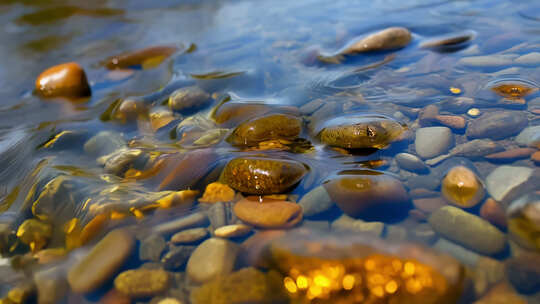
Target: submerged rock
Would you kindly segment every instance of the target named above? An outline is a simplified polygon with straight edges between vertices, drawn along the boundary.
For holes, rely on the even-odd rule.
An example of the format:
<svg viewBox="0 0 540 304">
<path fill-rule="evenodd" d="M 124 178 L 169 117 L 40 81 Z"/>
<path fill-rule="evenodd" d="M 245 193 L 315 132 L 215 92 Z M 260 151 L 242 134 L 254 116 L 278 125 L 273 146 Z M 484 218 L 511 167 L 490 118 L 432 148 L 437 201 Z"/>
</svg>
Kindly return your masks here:
<svg viewBox="0 0 540 304">
<path fill-rule="evenodd" d="M 395 156 L 396 161 L 400 168 L 413 172 L 421 173 L 425 173 L 429 172 L 429 168 L 426 165 L 421 159 L 414 155 L 409 153 L 400 153 Z"/>
<path fill-rule="evenodd" d="M 531 147 L 539 147 L 540 145 L 540 126 L 532 126 L 524 129 L 519 133 L 515 140 L 519 145 Z"/>
<path fill-rule="evenodd" d="M 159 269 L 140 269 L 127 270 L 121 273 L 115 278 L 114 283 L 115 289 L 131 298 L 143 298 L 153 296 L 161 293 L 165 291 L 169 284 L 169 276 L 166 271 Z"/>
<path fill-rule="evenodd" d="M 271 199 L 266 199 L 261 202 L 246 198 L 234 204 L 234 213 L 239 219 L 253 226 L 261 228 L 290 228 L 299 223 L 302 219 L 302 208 L 297 204 L 290 202 Z"/>
<path fill-rule="evenodd" d="M 534 169 L 526 167 L 516 166 L 510 166 L 505 165 L 495 168 L 486 178 L 486 186 L 489 193 L 496 201 L 509 203 L 507 202 L 514 198 L 526 188 L 534 182 Z"/>
<path fill-rule="evenodd" d="M 324 122 L 317 129 L 317 135 L 320 140 L 327 145 L 349 149 L 374 148 L 380 149 L 385 147 L 400 137 L 406 129 L 406 127 L 393 119 L 382 115 L 367 114 L 365 115 L 350 115 L 334 118 Z"/>
<path fill-rule="evenodd" d="M 171 238 L 171 243 L 176 244 L 180 244 L 196 242 L 205 238 L 208 234 L 208 229 L 204 228 L 190 228 L 192 229 L 188 229 L 175 233 Z"/>
<path fill-rule="evenodd" d="M 179 49 L 174 46 L 154 46 L 124 53 L 110 57 L 103 64 L 109 69 L 120 69 L 135 68 L 147 65 L 155 65 L 149 61 L 155 61 L 160 62 L 175 53 Z"/>
<path fill-rule="evenodd" d="M 27 219 L 19 226 L 16 234 L 20 241 L 30 246 L 30 248 L 33 252 L 38 251 L 46 246 L 52 236 L 53 228 L 51 224 L 34 219 Z"/>
<path fill-rule="evenodd" d="M 497 111 L 482 116 L 470 122 L 467 128 L 466 134 L 468 138 L 474 139 L 478 138 L 503 139 L 516 134 L 526 127 L 528 122 L 526 113 L 514 111 Z"/>
<path fill-rule="evenodd" d="M 456 146 L 450 150 L 448 154 L 446 154 L 427 160 L 425 164 L 431 165 L 435 165 L 442 161 L 446 160 L 452 156 L 463 156 L 471 158 L 476 158 L 485 156 L 494 153 L 504 150 L 503 146 L 494 141 L 487 139 L 475 139 Z"/>
<path fill-rule="evenodd" d="M 372 303 L 427 303 L 456 303 L 460 297 L 464 284 L 464 269 L 455 259 L 425 247 L 397 242 L 389 243 L 377 238 L 362 234 L 352 234 L 341 231 L 331 233 L 298 229 L 275 240 L 268 246 L 268 255 L 263 255 L 261 259 L 266 260 L 272 269 L 277 269 L 284 277 L 283 284 L 290 297 L 300 302 L 316 301 L 318 303 L 351 303 L 359 299 Z"/>
<path fill-rule="evenodd" d="M 88 97 L 92 94 L 87 80 L 86 75 L 82 67 L 78 64 L 74 62 L 70 62 L 51 67 L 40 74 L 36 80 L 35 87 L 38 94 L 46 98 L 60 97 L 75 98 Z"/>
<path fill-rule="evenodd" d="M 428 48 L 436 51 L 443 52 L 448 52 L 458 50 L 463 48 L 467 46 L 470 41 L 475 37 L 475 33 L 472 31 L 465 31 L 460 33 L 454 33 L 436 37 L 424 42 L 419 46 L 422 48 Z"/>
<path fill-rule="evenodd" d="M 187 263 L 186 272 L 189 279 L 196 283 L 205 283 L 221 276 L 227 275 L 233 271 L 239 251 L 239 246 L 230 241 L 218 238 L 212 238 L 205 241 L 198 246 L 192 254 Z"/>
<path fill-rule="evenodd" d="M 318 186 L 307 193 L 301 198 L 298 204 L 302 207 L 304 216 L 308 217 L 317 215 L 323 213 L 333 207 L 334 203 L 326 190 L 323 186 Z"/>
<path fill-rule="evenodd" d="M 442 182 L 441 189 L 442 195 L 452 204 L 465 208 L 469 208 L 478 204 L 484 196 L 485 192 L 482 184 L 474 172 L 463 166 L 458 166 L 453 168 L 452 168 L 444 178 Z"/>
<path fill-rule="evenodd" d="M 446 127 L 429 127 L 425 128 L 421 128 L 416 131 L 415 148 L 416 152 L 420 157 L 425 158 L 432 158 L 438 156 L 447 152 L 454 143 L 454 137 L 451 130 Z"/>
<path fill-rule="evenodd" d="M 126 146 L 126 142 L 122 135 L 118 133 L 110 131 L 102 131 L 97 134 L 88 140 L 84 145 L 84 150 L 86 153 L 95 157 L 99 157 L 110 154 Z"/>
<path fill-rule="evenodd" d="M 227 184 L 233 188 L 241 192 L 253 194 L 271 194 L 282 193 L 289 189 L 301 180 L 307 172 L 306 167 L 302 164 L 295 161 L 282 159 L 274 159 L 258 157 L 239 157 L 228 162 L 223 171 L 223 177 Z"/>
<path fill-rule="evenodd" d="M 366 220 L 386 220 L 406 214 L 411 205 L 409 197 L 404 187 L 400 181 L 395 178 L 381 172 L 369 170 L 351 170 L 341 172 L 337 177 L 330 180 L 324 184 L 325 189 L 327 190 L 331 198 L 340 208 L 346 214 L 354 218 L 360 218 Z"/>
<path fill-rule="evenodd" d="M 505 235 L 487 221 L 456 207 L 450 206 L 445 206 L 435 211 L 429 218 L 429 222 L 436 232 L 448 239 L 456 242 L 474 251 L 487 255 L 492 255 L 503 251 L 506 245 L 506 239 Z"/>
<path fill-rule="evenodd" d="M 113 276 L 112 275 L 117 272 L 132 252 L 134 241 L 133 237 L 126 231 L 122 230 L 115 230 L 110 232 L 92 248 L 88 255 L 73 265 L 69 271 L 67 278 L 72 291 L 79 293 L 88 293 L 94 291 Z"/>
<path fill-rule="evenodd" d="M 177 111 L 190 110 L 196 108 L 202 107 L 208 104 L 211 100 L 210 95 L 197 86 L 192 86 L 175 90 L 170 96 L 168 102 L 170 109 Z"/>
<path fill-rule="evenodd" d="M 540 252 L 540 194 L 536 193 L 532 194 L 524 195 L 511 203 L 507 210 L 508 222 L 508 228 L 510 237 L 520 245 L 527 248 Z"/>
<path fill-rule="evenodd" d="M 291 140 L 296 138 L 302 130 L 302 124 L 301 120 L 290 115 L 280 114 L 272 114 L 249 120 L 239 125 L 226 140 L 233 145 L 244 146 L 252 146 L 264 141 L 279 139 L 287 139 Z"/>
<path fill-rule="evenodd" d="M 197 304 L 234 304 L 255 303 L 260 304 L 289 303 L 289 299 L 283 286 L 281 275 L 273 271 L 265 273 L 251 267 L 245 268 L 225 276 L 217 278 L 193 290 L 190 298 L 192 303 Z"/>
<path fill-rule="evenodd" d="M 522 293 L 529 294 L 540 291 L 540 254 L 521 254 L 521 255 L 511 258 L 506 261 L 506 271 L 509 280 L 516 289 L 517 290 Z"/>
</svg>

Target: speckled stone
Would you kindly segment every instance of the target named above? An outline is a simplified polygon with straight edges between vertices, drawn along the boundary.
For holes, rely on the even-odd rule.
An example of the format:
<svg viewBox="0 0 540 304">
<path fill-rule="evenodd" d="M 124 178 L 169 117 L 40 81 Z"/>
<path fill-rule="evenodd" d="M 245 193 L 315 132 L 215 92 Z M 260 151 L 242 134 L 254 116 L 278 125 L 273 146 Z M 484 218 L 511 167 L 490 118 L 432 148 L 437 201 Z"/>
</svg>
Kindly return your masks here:
<svg viewBox="0 0 540 304">
<path fill-rule="evenodd" d="M 169 284 L 169 275 L 166 271 L 159 269 L 139 269 L 128 270 L 121 273 L 115 278 L 114 283 L 115 289 L 132 298 L 141 298 L 153 296 L 161 293 L 165 291 Z"/>
</svg>

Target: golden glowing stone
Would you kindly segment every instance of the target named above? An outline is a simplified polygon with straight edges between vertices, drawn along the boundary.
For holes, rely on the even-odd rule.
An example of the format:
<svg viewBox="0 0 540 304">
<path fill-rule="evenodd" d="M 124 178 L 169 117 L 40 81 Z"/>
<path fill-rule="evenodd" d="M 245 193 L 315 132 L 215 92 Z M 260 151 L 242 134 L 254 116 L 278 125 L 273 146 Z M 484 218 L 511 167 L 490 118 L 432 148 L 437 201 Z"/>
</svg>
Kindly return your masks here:
<svg viewBox="0 0 540 304">
<path fill-rule="evenodd" d="M 461 93 L 461 89 L 454 87 L 450 87 L 450 89 L 449 89 L 451 93 L 455 94 L 459 94 Z"/>
<path fill-rule="evenodd" d="M 467 208 L 473 207 L 481 201 L 485 194 L 484 187 L 474 172 L 467 168 L 462 166 L 459 166 L 452 168 L 444 178 L 442 182 L 441 191 L 445 199 L 451 203 L 460 207 Z"/>
<path fill-rule="evenodd" d="M 47 245 L 48 242 L 52 235 L 52 227 L 50 224 L 40 221 L 36 219 L 28 219 L 23 222 L 19 227 L 16 234 L 19 239 L 24 243 L 30 246 L 32 252 L 38 251 Z"/>
<path fill-rule="evenodd" d="M 359 301 L 363 303 L 428 304 L 448 304 L 458 302 L 464 286 L 464 268 L 455 259 L 420 245 L 387 243 L 383 240 L 366 236 L 327 233 L 319 231 L 315 232 L 297 228 L 271 243 L 268 248 L 269 263 L 284 276 L 283 285 L 293 303 L 354 303 Z"/>
<path fill-rule="evenodd" d="M 538 88 L 534 87 L 527 86 L 523 84 L 516 83 L 507 83 L 503 83 L 499 85 L 493 87 L 490 89 L 499 95 L 511 99 L 518 99 L 538 91 Z"/>
<path fill-rule="evenodd" d="M 205 203 L 229 202 L 233 200 L 235 195 L 235 191 L 227 185 L 218 182 L 214 182 L 207 185 L 207 186 L 202 198 L 201 197 L 198 202 Z"/>
<path fill-rule="evenodd" d="M 176 191 L 169 194 L 156 201 L 158 202 L 160 208 L 169 208 L 173 206 L 185 205 L 185 206 L 193 204 L 196 196 L 200 194 L 198 190 L 183 190 L 181 191 Z"/>
</svg>

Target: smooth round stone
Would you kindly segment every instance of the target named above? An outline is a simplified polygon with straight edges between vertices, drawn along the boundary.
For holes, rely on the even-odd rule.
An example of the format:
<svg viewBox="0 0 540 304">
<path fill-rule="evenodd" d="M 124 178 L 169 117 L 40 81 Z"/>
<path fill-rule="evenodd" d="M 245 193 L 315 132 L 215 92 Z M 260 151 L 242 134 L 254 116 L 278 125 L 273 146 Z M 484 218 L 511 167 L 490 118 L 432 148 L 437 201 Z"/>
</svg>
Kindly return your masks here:
<svg viewBox="0 0 540 304">
<path fill-rule="evenodd" d="M 503 251 L 506 245 L 506 236 L 494 226 L 484 219 L 452 206 L 445 206 L 431 214 L 428 221 L 436 232 L 448 239 L 458 243 L 474 251 L 487 255 L 492 255 Z"/>
<path fill-rule="evenodd" d="M 344 47 L 342 51 L 339 51 L 340 54 L 350 54 L 368 52 L 381 51 L 401 48 L 407 46 L 412 39 L 412 35 L 408 29 L 401 27 L 392 27 L 373 33 L 360 39 L 354 40 Z"/>
<path fill-rule="evenodd" d="M 97 134 L 88 140 L 84 145 L 84 150 L 86 153 L 96 157 L 100 157 L 106 155 L 108 155 L 126 146 L 126 142 L 121 134 L 115 132 L 109 131 L 102 131 Z"/>
<path fill-rule="evenodd" d="M 456 166 L 449 171 L 442 181 L 441 190 L 443 197 L 449 202 L 460 207 L 465 208 L 473 207 L 481 201 L 485 194 L 483 186 L 474 172 L 463 166 Z"/>
<path fill-rule="evenodd" d="M 169 276 L 166 271 L 159 269 L 145 269 L 141 268 L 141 269 L 128 270 L 121 273 L 115 278 L 114 283 L 115 288 L 122 293 L 132 298 L 141 298 L 153 296 L 161 293 L 166 290 L 169 284 Z"/>
<path fill-rule="evenodd" d="M 284 275 L 284 285 L 290 295 L 298 299 L 298 303 L 318 302 L 323 303 L 354 303 L 356 299 L 373 299 L 384 298 L 387 303 L 415 303 L 419 304 L 436 303 L 458 303 L 464 283 L 464 269 L 455 259 L 426 247 L 414 244 L 397 242 L 389 242 L 370 235 L 344 232 L 327 232 L 296 229 L 275 240 L 269 245 L 268 254 L 260 258 Z M 319 286 L 318 282 L 327 282 L 318 294 L 310 297 L 309 290 L 314 286 Z M 422 282 L 428 281 L 432 284 L 413 284 L 411 277 Z"/>
<path fill-rule="evenodd" d="M 290 202 L 270 199 L 262 202 L 246 199 L 241 200 L 235 204 L 233 209 L 236 216 L 241 220 L 256 227 L 263 228 L 289 228 L 294 226 L 302 220 L 302 209 L 300 205 Z"/>
<path fill-rule="evenodd" d="M 217 238 L 210 238 L 199 245 L 192 254 L 187 263 L 186 272 L 189 279 L 196 283 L 202 283 L 210 281 L 220 276 L 227 275 L 233 271 L 239 251 L 239 246 L 228 240 Z"/>
<path fill-rule="evenodd" d="M 250 233 L 252 229 L 250 226 L 242 224 L 233 224 L 231 225 L 226 225 L 218 228 L 214 230 L 214 235 L 217 237 L 227 238 L 231 238 L 242 237 Z"/>
<path fill-rule="evenodd" d="M 509 280 L 511 282 L 515 289 L 522 293 L 529 294 L 540 291 L 540 255 L 536 254 L 524 254 L 514 257 L 506 261 L 505 269 Z"/>
<path fill-rule="evenodd" d="M 371 114 L 360 115 L 359 114 L 342 116 L 327 120 L 320 124 L 316 129 L 316 134 L 321 141 L 326 144 L 332 146 L 349 149 L 375 148 L 380 149 L 385 147 L 400 137 L 406 129 L 406 127 L 393 119 L 387 116 Z"/>
<path fill-rule="evenodd" d="M 261 195 L 282 193 L 289 189 L 299 182 L 307 172 L 306 167 L 302 164 L 295 161 L 282 159 L 282 160 L 258 157 L 239 157 L 228 162 L 223 171 L 223 175 L 224 179 L 229 186 L 241 192 Z"/>
<path fill-rule="evenodd" d="M 488 192 L 496 201 L 505 202 L 510 198 L 523 186 L 529 183 L 534 174 L 534 170 L 530 168 L 526 167 L 510 166 L 504 165 L 498 167 L 489 174 L 486 178 L 486 187 Z"/>
<path fill-rule="evenodd" d="M 87 293 L 95 290 L 108 280 L 116 273 L 130 255 L 135 242 L 131 234 L 124 230 L 114 230 L 109 233 L 93 247 L 89 254 L 72 266 L 68 273 L 68 282 L 73 292 L 80 293 Z"/>
<path fill-rule="evenodd" d="M 191 228 L 193 229 L 189 229 L 175 233 L 171 238 L 171 243 L 176 244 L 180 244 L 191 243 L 199 241 L 206 237 L 208 234 L 208 230 L 205 228 Z"/>
<path fill-rule="evenodd" d="M 317 215 L 323 213 L 331 208 L 334 204 L 327 191 L 323 186 L 318 186 L 307 193 L 301 198 L 298 204 L 302 207 L 304 216 L 309 217 Z"/>
<path fill-rule="evenodd" d="M 524 129 L 519 133 L 515 140 L 519 145 L 531 147 L 538 147 L 540 144 L 540 126 L 532 126 Z"/>
<path fill-rule="evenodd" d="M 422 173 L 426 173 L 430 170 L 429 169 L 421 159 L 414 155 L 409 153 L 400 153 L 395 156 L 395 159 L 399 167 L 405 170 L 413 172 Z"/>
<path fill-rule="evenodd" d="M 497 111 L 488 113 L 474 120 L 469 123 L 466 132 L 467 137 L 471 139 L 480 138 L 503 139 L 518 133 L 528 125 L 527 113 L 515 111 Z"/>
<path fill-rule="evenodd" d="M 454 137 L 450 129 L 446 127 L 429 127 L 425 128 L 421 128 L 416 131 L 415 148 L 417 154 L 424 159 L 428 158 L 432 158 L 446 153 L 452 146 L 454 142 Z"/>
<path fill-rule="evenodd" d="M 505 212 L 501 205 L 491 198 L 490 198 L 485 201 L 480 209 L 480 216 L 494 225 L 502 229 L 506 229 L 507 223 Z"/>
<path fill-rule="evenodd" d="M 171 109 L 176 111 L 189 110 L 195 108 L 201 107 L 207 104 L 211 100 L 210 95 L 198 87 L 196 86 L 191 86 L 183 88 L 177 90 L 172 93 L 169 99 L 168 104 Z"/>
<path fill-rule="evenodd" d="M 230 136 L 226 139 L 230 144 L 240 146 L 252 146 L 264 141 L 279 139 L 287 139 L 292 140 L 299 136 L 299 135 L 302 130 L 302 121 L 294 116 L 283 114 L 273 114 L 249 120 L 236 127 Z"/>
<path fill-rule="evenodd" d="M 346 171 L 325 183 L 324 186 L 331 198 L 339 207 L 344 213 L 354 218 L 359 218 L 370 221 L 379 221 L 406 214 L 410 207 L 410 199 L 404 187 L 400 181 L 395 178 L 380 172 L 367 170 Z"/>
<path fill-rule="evenodd" d="M 265 273 L 251 267 L 242 269 L 223 277 L 217 278 L 193 290 L 191 294 L 191 303 L 196 304 L 233 304 L 256 303 L 272 303 L 281 304 L 289 303 L 290 299 L 287 296 L 283 287 L 283 278 L 276 271 L 272 271 Z"/>
<path fill-rule="evenodd" d="M 44 97 L 61 97 L 74 98 L 87 97 L 91 95 L 91 91 L 84 71 L 80 65 L 74 62 L 70 62 L 51 67 L 40 74 L 36 80 L 35 86 L 37 93 Z"/>
<path fill-rule="evenodd" d="M 510 237 L 523 247 L 540 252 L 540 194 L 536 193 L 521 196 L 520 198 L 513 201 L 507 209 L 508 221 L 508 228 Z"/>
</svg>

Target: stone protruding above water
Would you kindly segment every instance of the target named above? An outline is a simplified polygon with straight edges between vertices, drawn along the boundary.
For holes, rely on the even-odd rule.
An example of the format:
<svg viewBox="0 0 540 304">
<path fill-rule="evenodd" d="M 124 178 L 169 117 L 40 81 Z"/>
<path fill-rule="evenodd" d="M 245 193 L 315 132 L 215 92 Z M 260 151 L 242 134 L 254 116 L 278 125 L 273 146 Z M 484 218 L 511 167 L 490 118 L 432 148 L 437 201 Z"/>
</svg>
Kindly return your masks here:
<svg viewBox="0 0 540 304">
<path fill-rule="evenodd" d="M 249 120 L 236 127 L 232 133 L 226 140 L 233 145 L 244 146 L 252 146 L 264 141 L 278 139 L 296 139 L 302 130 L 302 121 L 294 116 L 283 114 L 273 114 Z"/>
<path fill-rule="evenodd" d="M 330 197 L 339 207 L 346 214 L 352 217 L 368 220 L 390 220 L 396 217 L 400 217 L 408 211 L 411 206 L 409 197 L 402 183 L 397 179 L 387 174 L 381 172 L 369 170 L 351 170 L 341 172 L 323 185 L 328 192 Z"/>
<path fill-rule="evenodd" d="M 396 303 L 400 304 L 411 303 L 421 304 L 434 303 L 455 304 L 460 297 L 464 286 L 464 268 L 453 258 L 422 246 L 395 242 L 389 243 L 378 238 L 359 233 L 311 231 L 298 228 L 271 242 L 265 255 L 260 258 L 284 276 L 283 284 L 291 298 L 298 299 L 298 303 L 354 303 L 360 299 L 366 303 Z"/>
<path fill-rule="evenodd" d="M 35 87 L 38 94 L 44 97 L 58 97 L 77 98 L 88 97 L 92 94 L 88 83 L 86 75 L 82 67 L 77 62 L 70 62 L 51 67 L 40 74 L 36 80 Z"/>
<path fill-rule="evenodd" d="M 132 252 L 134 244 L 134 240 L 130 233 L 124 230 L 115 230 L 110 232 L 100 241 L 93 247 L 89 254 L 72 266 L 68 273 L 68 282 L 72 290 L 77 293 L 88 293 L 94 291 L 111 278 L 112 275 L 117 272 Z"/>
<path fill-rule="evenodd" d="M 402 48 L 408 45 L 412 39 L 411 33 L 408 29 L 401 27 L 390 27 L 353 41 L 348 44 L 340 51 L 337 53 L 346 55 L 358 53 L 381 51 Z"/>
<path fill-rule="evenodd" d="M 466 133 L 467 137 L 472 139 L 479 138 L 502 139 L 516 134 L 526 127 L 528 122 L 526 113 L 517 111 L 498 111 L 494 112 L 488 113 L 474 120 L 469 123 Z"/>
<path fill-rule="evenodd" d="M 155 46 L 153 47 L 149 47 L 116 55 L 109 58 L 104 62 L 105 66 L 109 69 L 117 69 L 138 68 L 148 66 L 154 66 L 158 63 L 160 63 L 165 59 L 175 53 L 179 49 L 175 46 Z"/>
<path fill-rule="evenodd" d="M 189 87 L 181 88 L 173 92 L 170 96 L 168 102 L 170 109 L 177 111 L 190 110 L 196 108 L 202 107 L 210 102 L 210 95 L 197 86 L 191 86 Z"/>
<path fill-rule="evenodd" d="M 451 203 L 460 207 L 467 208 L 473 207 L 481 201 L 485 194 L 484 187 L 474 172 L 463 166 L 458 166 L 451 169 L 443 179 L 441 187 L 441 191 L 444 198 Z"/>
<path fill-rule="evenodd" d="M 408 127 L 391 118 L 380 114 L 366 114 L 364 115 L 356 114 L 354 115 L 347 115 L 334 118 L 323 122 L 317 126 L 316 131 L 317 137 L 324 143 L 328 145 L 342 148 L 351 149 L 374 148 L 379 149 L 383 148 L 399 138 Z"/>
<path fill-rule="evenodd" d="M 261 195 L 282 193 L 289 189 L 301 180 L 303 176 L 307 173 L 306 167 L 302 164 L 293 160 L 277 159 L 258 157 L 239 157 L 228 162 L 223 171 L 223 175 L 224 179 L 229 186 L 241 192 Z"/>
<path fill-rule="evenodd" d="M 261 202 L 252 197 L 248 197 L 237 202 L 234 206 L 234 213 L 239 219 L 249 224 L 259 228 L 290 228 L 299 223 L 302 219 L 302 210 L 301 206 L 295 203 L 285 201 L 270 199 L 265 199 Z"/>
<path fill-rule="evenodd" d="M 429 218 L 429 222 L 435 231 L 444 237 L 460 244 L 467 248 L 486 255 L 493 255 L 501 252 L 505 249 L 506 243 L 506 236 L 494 226 L 487 221 L 479 217 L 455 207 L 451 206 L 445 206 L 433 212 Z"/>
</svg>

